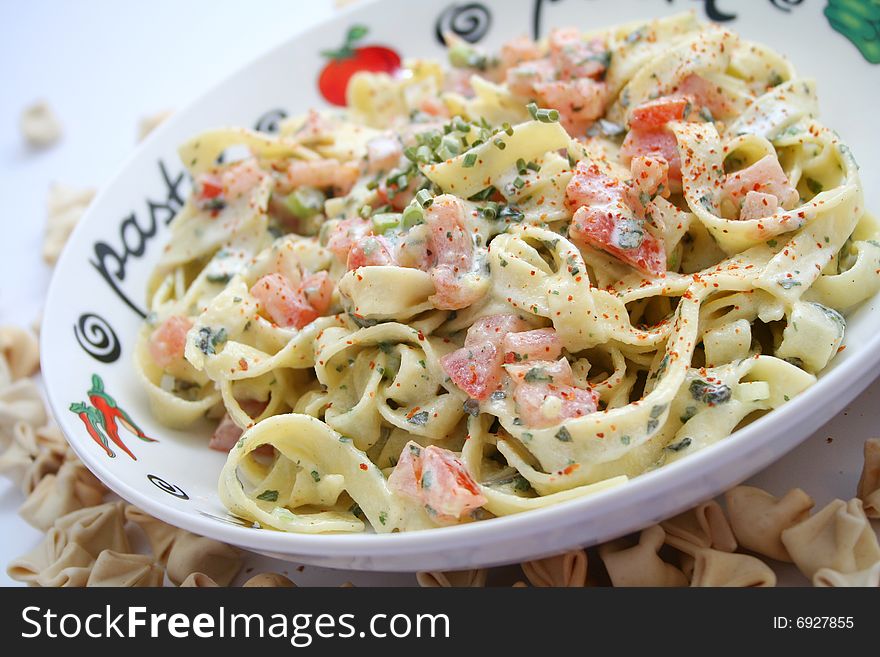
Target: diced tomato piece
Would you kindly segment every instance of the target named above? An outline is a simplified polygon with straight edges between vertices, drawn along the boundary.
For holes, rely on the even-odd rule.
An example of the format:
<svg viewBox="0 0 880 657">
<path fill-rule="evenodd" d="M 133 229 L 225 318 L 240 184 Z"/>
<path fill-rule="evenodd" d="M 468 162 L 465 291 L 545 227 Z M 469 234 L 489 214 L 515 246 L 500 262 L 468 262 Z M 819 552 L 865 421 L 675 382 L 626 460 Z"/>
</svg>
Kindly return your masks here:
<svg viewBox="0 0 880 657">
<path fill-rule="evenodd" d="M 582 206 L 605 205 L 619 205 L 621 212 L 625 209 L 622 187 L 618 181 L 602 173 L 596 165 L 580 160 L 566 188 L 565 199 L 566 207 L 573 212 Z"/>
<path fill-rule="evenodd" d="M 723 189 L 735 202 L 739 202 L 751 191 L 760 192 L 776 196 L 782 206 L 792 208 L 799 200 L 799 194 L 789 181 L 777 158 L 768 154 L 753 164 L 746 168 L 727 175 L 723 184 Z"/>
<path fill-rule="evenodd" d="M 250 292 L 259 302 L 262 309 L 274 323 L 282 327 L 293 327 L 300 329 L 321 315 L 320 312 L 310 304 L 302 289 L 292 289 L 287 280 L 279 274 L 274 273 L 261 277 L 252 287 Z"/>
<path fill-rule="evenodd" d="M 562 80 L 572 80 L 586 78 L 598 79 L 604 74 L 609 58 L 605 44 L 599 39 L 585 41 L 580 31 L 576 28 L 560 28 L 551 31 L 548 40 L 550 51 L 550 56 L 556 69 L 557 77 Z"/>
<path fill-rule="evenodd" d="M 544 384 L 519 383 L 514 392 L 514 398 L 517 413 L 528 427 L 541 428 L 560 424 L 567 420 L 582 417 L 596 411 L 598 407 L 598 393 L 593 389 L 583 389 L 568 385 L 559 386 Z"/>
<path fill-rule="evenodd" d="M 327 247 L 337 258 L 341 262 L 345 263 L 353 244 L 372 231 L 372 224 L 370 221 L 357 217 L 344 220 L 336 224 L 329 236 L 328 240 Z"/>
<path fill-rule="evenodd" d="M 483 506 L 487 501 L 459 458 L 451 451 L 434 446 L 422 447 L 411 440 L 403 449 L 397 464 L 388 479 L 389 488 L 399 493 L 424 504 L 431 514 L 441 521 L 458 519 L 469 511 Z"/>
<path fill-rule="evenodd" d="M 561 358 L 557 360 L 537 360 L 532 362 L 507 364 L 505 368 L 515 383 L 540 383 L 557 385 L 571 385 L 573 381 L 573 374 L 567 358 Z"/>
<path fill-rule="evenodd" d="M 412 499 L 421 500 L 420 482 L 422 475 L 422 453 L 424 448 L 413 441 L 409 441 L 403 448 L 396 464 L 388 479 L 388 484 L 390 489 Z"/>
<path fill-rule="evenodd" d="M 624 199 L 625 188 L 620 182 L 602 173 L 595 164 L 588 164 L 582 160 L 578 165 L 566 189 L 566 205 L 575 212 L 568 232 L 572 239 L 606 251 L 624 262 L 647 273 L 660 275 L 666 272 L 665 244 L 646 229 L 643 221 L 636 218 Z"/>
<path fill-rule="evenodd" d="M 164 369 L 184 358 L 187 333 L 193 324 L 191 320 L 185 317 L 174 315 L 169 317 L 152 333 L 149 343 L 149 352 L 155 363 Z"/>
<path fill-rule="evenodd" d="M 673 133 L 667 129 L 646 130 L 632 130 L 628 132 L 620 151 L 621 155 L 625 160 L 638 156 L 645 156 L 657 158 L 662 157 L 668 164 L 668 178 L 674 191 L 680 190 L 682 177 L 681 170 L 681 160 L 676 139 Z"/>
<path fill-rule="evenodd" d="M 535 60 L 541 58 L 542 54 L 539 45 L 528 37 L 523 35 L 515 38 L 503 44 L 501 49 L 500 56 L 501 66 L 506 70 L 527 61 Z"/>
<path fill-rule="evenodd" d="M 682 81 L 675 90 L 675 94 L 692 98 L 696 106 L 707 108 L 712 114 L 714 119 L 724 118 L 731 113 L 733 109 L 728 98 L 724 94 L 719 86 L 696 74 L 691 74 Z"/>
<path fill-rule="evenodd" d="M 397 138 L 392 135 L 383 134 L 376 137 L 367 142 L 367 167 L 369 172 L 388 171 L 397 165 L 403 152 L 401 143 Z"/>
<path fill-rule="evenodd" d="M 301 282 L 300 287 L 306 299 L 313 308 L 320 314 L 326 312 L 330 305 L 334 288 L 334 284 L 327 271 L 321 271 L 307 277 Z"/>
<path fill-rule="evenodd" d="M 690 100 L 684 97 L 662 97 L 643 104 L 633 109 L 630 115 L 629 122 L 631 129 L 645 131 L 664 128 L 669 121 L 680 121 L 684 119 L 686 110 Z"/>
<path fill-rule="evenodd" d="M 466 335 L 465 346 L 470 347 L 490 343 L 499 347 L 507 334 L 526 331 L 530 326 L 523 319 L 513 314 L 499 314 L 482 317 L 473 322 Z"/>
<path fill-rule="evenodd" d="M 455 268 L 448 265 L 437 265 L 431 271 L 431 278 L 435 288 L 435 292 L 430 298 L 431 303 L 438 309 L 445 310 L 458 310 L 473 305 L 485 294 L 485 287 L 479 284 L 479 280 L 473 275 L 462 276 Z"/>
<path fill-rule="evenodd" d="M 198 177 L 197 184 L 199 191 L 198 197 L 203 200 L 209 200 L 220 196 L 223 192 L 223 183 L 220 177 L 214 174 L 203 174 Z"/>
<path fill-rule="evenodd" d="M 779 206 L 779 201 L 777 197 L 771 194 L 753 191 L 749 191 L 744 198 L 739 217 L 740 220 L 748 220 L 759 219 L 771 216 L 775 213 Z"/>
<path fill-rule="evenodd" d="M 664 244 L 644 227 L 644 223 L 635 218 L 616 216 L 605 209 L 582 207 L 574 215 L 570 229 L 571 238 L 607 252 L 624 262 L 646 273 L 659 276 L 666 272 L 666 257 Z"/>
<path fill-rule="evenodd" d="M 533 330 L 506 334 L 503 339 L 504 363 L 510 363 L 528 361 L 554 360 L 561 354 L 562 346 L 561 342 L 554 328 L 543 328 Z"/>
<path fill-rule="evenodd" d="M 486 504 L 487 500 L 482 494 L 478 485 L 469 474 L 461 460 L 448 450 L 431 445 L 423 449 L 421 487 L 424 502 L 429 509 L 435 511 L 439 516 L 449 518 L 458 518 L 470 511 Z"/>
<path fill-rule="evenodd" d="M 226 198 L 231 201 L 242 197 L 250 193 L 267 175 L 259 166 L 255 158 L 249 158 L 235 163 L 223 170 L 222 177 L 223 190 Z"/>
<path fill-rule="evenodd" d="M 242 428 L 236 425 L 229 415 L 225 414 L 213 433 L 209 444 L 209 448 L 219 451 L 227 452 L 233 448 L 243 432 Z M 252 417 L 258 417 L 265 409 L 268 403 L 255 400 L 245 400 L 240 402 L 242 409 Z"/>
<path fill-rule="evenodd" d="M 548 59 L 539 59 L 531 61 L 527 61 L 508 69 L 505 75 L 505 81 L 511 93 L 526 98 L 530 98 L 536 96 L 535 85 L 553 80 L 555 73 L 553 63 Z"/>
<path fill-rule="evenodd" d="M 429 235 L 430 247 L 437 265 L 448 265 L 463 273 L 470 271 L 473 260 L 474 245 L 472 238 L 465 228 L 463 218 L 463 209 L 461 203 L 454 197 L 450 195 L 443 195 L 435 198 L 425 214 L 425 221 L 429 228 Z"/>
<path fill-rule="evenodd" d="M 428 227 L 428 241 L 432 264 L 431 273 L 435 288 L 435 294 L 431 298 L 431 302 L 439 309 L 455 310 L 467 307 L 476 301 L 484 292 L 472 275 L 475 248 L 472 237 L 465 228 L 462 205 L 458 199 L 450 195 L 442 195 L 435 198 L 425 214 L 425 221 Z"/>
<path fill-rule="evenodd" d="M 413 199 L 420 183 L 418 176 L 411 176 L 406 187 L 401 190 L 396 183 L 389 185 L 385 179 L 382 180 L 376 190 L 377 201 L 373 207 L 378 207 L 386 205 L 390 205 L 392 209 L 398 212 L 402 211 Z"/>
<path fill-rule="evenodd" d="M 281 182 L 281 191 L 285 192 L 301 186 L 306 186 L 320 188 L 333 187 L 337 195 L 347 195 L 360 176 L 360 167 L 354 162 L 340 162 L 335 159 L 317 159 L 315 160 L 292 160 L 288 166 L 285 177 Z"/>
<path fill-rule="evenodd" d="M 541 82 L 534 84 L 535 91 L 543 104 L 559 111 L 562 125 L 572 136 L 582 136 L 594 121 L 604 114 L 608 94 L 607 85 L 603 82 L 598 82 L 586 77 L 565 81 L 558 81 Z"/>
<path fill-rule="evenodd" d="M 464 347 L 444 356 L 440 360 L 441 366 L 454 384 L 474 399 L 484 400 L 497 388 L 500 382 L 502 373 L 501 362 L 501 351 L 494 345 L 488 342 L 477 346 L 469 347 Z"/>
<path fill-rule="evenodd" d="M 347 270 L 353 270 L 365 266 L 375 266 L 396 264 L 392 253 L 393 247 L 386 237 L 379 235 L 368 235 L 361 238 L 352 245 L 347 258 Z"/>
<path fill-rule="evenodd" d="M 228 414 L 225 414 L 213 433 L 210 440 L 209 448 L 219 451 L 227 452 L 233 448 L 244 431 L 235 424 Z"/>
<path fill-rule="evenodd" d="M 668 176 L 669 166 L 665 158 L 657 156 L 635 156 L 631 162 L 632 180 L 625 189 L 625 201 L 635 212 L 638 217 L 644 218 L 647 205 L 658 195 L 665 197 L 670 196 Z"/>
</svg>

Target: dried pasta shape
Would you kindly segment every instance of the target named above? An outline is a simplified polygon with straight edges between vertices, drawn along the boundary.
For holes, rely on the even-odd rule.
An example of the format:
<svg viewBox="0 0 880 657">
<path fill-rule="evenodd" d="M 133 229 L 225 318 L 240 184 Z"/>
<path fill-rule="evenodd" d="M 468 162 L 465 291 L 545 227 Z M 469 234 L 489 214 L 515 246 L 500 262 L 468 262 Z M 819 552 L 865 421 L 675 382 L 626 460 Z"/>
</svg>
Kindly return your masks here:
<svg viewBox="0 0 880 657">
<path fill-rule="evenodd" d="M 12 325 L 0 326 L 0 356 L 5 361 L 8 372 L 12 381 L 35 374 L 39 368 L 39 347 L 37 339 L 32 331 Z"/>
<path fill-rule="evenodd" d="M 68 543 L 66 533 L 52 527 L 46 535 L 41 543 L 28 553 L 13 560 L 7 568 L 8 575 L 14 580 L 26 583 L 31 586 L 84 586 L 95 558 L 75 543 Z"/>
<path fill-rule="evenodd" d="M 10 433 L 10 442 L 7 448 L 0 456 L 0 472 L 8 477 L 28 496 L 45 476 L 57 472 L 63 463 L 66 450 L 50 445 L 43 444 L 38 431 L 35 431 L 33 426 L 24 421 L 18 421 L 12 427 Z"/>
<path fill-rule="evenodd" d="M 161 564 L 166 565 L 173 544 L 180 530 L 151 516 L 135 506 L 130 505 L 125 508 L 125 518 L 138 526 L 146 536 L 150 545 L 154 558 Z"/>
<path fill-rule="evenodd" d="M 867 440 L 864 447 L 864 463 L 857 489 L 857 497 L 863 501 L 865 515 L 870 518 L 880 518 L 880 438 Z"/>
<path fill-rule="evenodd" d="M 168 556 L 166 568 L 169 579 L 179 585 L 193 572 L 201 572 L 209 576 L 222 586 L 228 586 L 241 567 L 241 553 L 237 549 L 219 542 L 181 530 L 174 540 Z"/>
<path fill-rule="evenodd" d="M 861 500 L 853 499 L 848 502 L 836 499 L 805 521 L 783 531 L 782 541 L 797 566 L 808 578 L 812 578 L 820 568 L 830 568 L 844 574 L 852 573 L 866 568 L 880 560 L 880 544 L 863 510 Z"/>
<path fill-rule="evenodd" d="M 66 515 L 57 520 L 54 527 L 64 532 L 69 541 L 79 545 L 95 558 L 106 548 L 117 552 L 128 553 L 132 552 L 124 527 L 124 502 L 109 502 L 101 505 L 82 509 Z"/>
<path fill-rule="evenodd" d="M 141 117 L 138 124 L 138 141 L 141 141 L 168 118 L 173 112 L 173 110 L 167 109 L 152 114 Z"/>
<path fill-rule="evenodd" d="M 261 573 L 247 580 L 242 586 L 245 587 L 278 587 L 289 588 L 296 587 L 295 583 L 287 577 L 279 573 Z"/>
<path fill-rule="evenodd" d="M 29 379 L 21 379 L 0 387 L 0 449 L 6 449 L 12 441 L 12 430 L 16 423 L 23 422 L 33 427 L 40 427 L 46 424 L 47 418 L 46 411 L 39 388 L 35 382 Z"/>
<path fill-rule="evenodd" d="M 841 573 L 835 570 L 828 568 L 822 568 L 817 571 L 813 577 L 812 581 L 814 586 L 819 587 L 880 587 L 880 560 L 868 568 L 852 573 Z"/>
<path fill-rule="evenodd" d="M 50 187 L 47 203 L 47 220 L 42 254 L 45 262 L 50 265 L 55 265 L 72 231 L 95 196 L 96 190 L 92 188 L 78 189 L 55 183 Z"/>
<path fill-rule="evenodd" d="M 674 536 L 667 536 L 667 543 L 693 559 L 693 568 L 691 576 L 691 587 L 774 587 L 777 580 L 774 571 L 761 560 L 751 555 L 733 553 L 697 546 Z"/>
<path fill-rule="evenodd" d="M 426 587 L 430 588 L 434 587 L 451 588 L 461 587 L 466 588 L 480 588 L 485 586 L 488 573 L 487 569 L 475 569 L 473 570 L 454 571 L 440 572 L 436 571 L 424 572 L 418 572 L 416 576 L 418 583 L 421 587 Z"/>
<path fill-rule="evenodd" d="M 586 586 L 588 559 L 586 552 L 582 550 L 573 550 L 566 553 L 543 559 L 526 562 L 521 565 L 523 572 L 533 587 L 582 587 Z"/>
<path fill-rule="evenodd" d="M 219 587 L 219 585 L 209 576 L 203 573 L 195 572 L 189 575 L 180 585 L 181 588 L 208 588 Z"/>
<path fill-rule="evenodd" d="M 163 585 L 164 573 L 162 568 L 154 562 L 152 558 L 147 555 L 119 553 L 112 550 L 102 550 L 93 566 L 86 584 L 87 587 L 124 587 L 128 588 L 159 587 Z"/>
<path fill-rule="evenodd" d="M 807 519 L 814 502 L 811 497 L 799 488 L 791 489 L 780 499 L 761 489 L 748 486 L 738 486 L 724 493 L 732 528 L 740 546 L 757 553 L 780 561 L 789 562 L 793 561 L 781 539 L 782 531 Z"/>
<path fill-rule="evenodd" d="M 678 515 L 661 523 L 662 528 L 668 533 L 702 547 L 708 547 L 727 552 L 734 552 L 737 547 L 737 541 L 721 506 L 715 500 L 710 500 L 684 513 Z"/>
<path fill-rule="evenodd" d="M 46 531 L 53 525 L 58 518 L 86 507 L 91 507 L 101 504 L 106 490 L 99 480 L 78 460 L 64 462 L 56 474 L 47 474 L 37 485 L 19 510 L 19 515 L 34 527 Z"/>
<path fill-rule="evenodd" d="M 635 546 L 618 549 L 616 542 L 606 543 L 599 547 L 599 553 L 614 587 L 623 587 L 647 586 L 654 587 L 683 587 L 688 585 L 688 580 L 682 571 L 662 559 L 658 553 L 665 541 L 666 533 L 660 525 L 654 525 L 642 531 L 638 542 Z"/>
</svg>

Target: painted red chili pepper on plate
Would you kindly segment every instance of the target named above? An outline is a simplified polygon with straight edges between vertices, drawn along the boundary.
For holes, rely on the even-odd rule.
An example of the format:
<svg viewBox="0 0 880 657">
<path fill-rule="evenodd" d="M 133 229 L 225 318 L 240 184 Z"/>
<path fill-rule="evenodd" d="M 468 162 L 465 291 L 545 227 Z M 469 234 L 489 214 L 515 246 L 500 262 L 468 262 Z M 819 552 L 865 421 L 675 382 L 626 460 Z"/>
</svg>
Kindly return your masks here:
<svg viewBox="0 0 880 657">
<path fill-rule="evenodd" d="M 117 421 L 132 433 L 145 442 L 157 442 L 156 440 L 147 436 L 124 410 L 118 407 L 115 400 L 105 391 L 103 382 L 100 376 L 92 375 L 92 387 L 88 392 L 89 399 L 102 416 L 104 428 L 112 441 L 134 459 L 137 459 L 125 445 L 119 435 Z"/>
<path fill-rule="evenodd" d="M 100 430 L 104 422 L 99 412 L 94 408 L 82 402 L 70 404 L 69 410 L 78 415 L 78 416 L 85 426 L 89 434 L 92 438 L 105 452 L 110 457 L 114 459 L 116 455 L 109 446 L 107 439 Z"/>
</svg>

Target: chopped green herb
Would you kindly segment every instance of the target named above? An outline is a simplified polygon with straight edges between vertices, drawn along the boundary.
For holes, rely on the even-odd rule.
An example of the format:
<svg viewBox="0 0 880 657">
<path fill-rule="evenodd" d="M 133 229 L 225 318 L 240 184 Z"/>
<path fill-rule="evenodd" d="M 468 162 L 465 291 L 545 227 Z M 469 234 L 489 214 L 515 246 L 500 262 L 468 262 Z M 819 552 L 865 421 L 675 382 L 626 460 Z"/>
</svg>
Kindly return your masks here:
<svg viewBox="0 0 880 657">
<path fill-rule="evenodd" d="M 321 481 L 321 477 L 317 470 L 311 470 L 310 474 L 312 478 L 316 483 Z"/>
<path fill-rule="evenodd" d="M 786 278 L 788 277 L 777 280 L 777 282 L 783 289 L 788 290 L 794 287 L 803 285 L 802 283 L 792 278 Z"/>
<path fill-rule="evenodd" d="M 676 452 L 678 452 L 690 446 L 693 440 L 689 437 L 686 437 L 681 440 L 675 443 L 667 445 L 665 449 Z"/>
<path fill-rule="evenodd" d="M 279 494 L 277 490 L 265 490 L 255 498 L 262 501 L 275 502 L 278 500 Z"/>
<path fill-rule="evenodd" d="M 480 412 L 479 402 L 475 399 L 467 399 L 463 404 L 463 408 L 464 412 L 473 417 L 477 417 Z"/>
<path fill-rule="evenodd" d="M 477 158 L 477 152 L 468 152 L 464 157 L 462 163 L 462 167 L 466 168 L 470 168 L 474 166 L 476 162 Z"/>
<path fill-rule="evenodd" d="M 532 119 L 542 122 L 547 123 L 555 122 L 559 120 L 559 112 L 555 109 L 548 109 L 538 108 L 537 103 L 531 102 L 526 107 Z"/>
<path fill-rule="evenodd" d="M 724 403 L 730 400 L 732 392 L 730 387 L 722 383 L 714 384 L 701 379 L 696 379 L 690 383 L 689 390 L 691 395 L 695 400 L 712 405 Z"/>
<path fill-rule="evenodd" d="M 531 383 L 548 382 L 552 383 L 553 379 L 543 368 L 536 367 L 531 369 L 524 375 L 524 381 L 527 383 Z"/>
<path fill-rule="evenodd" d="M 572 438 L 570 433 L 565 426 L 562 426 L 555 435 L 556 439 L 562 442 L 571 442 Z"/>
<path fill-rule="evenodd" d="M 415 413 L 412 417 L 408 418 L 408 422 L 416 425 L 423 426 L 427 424 L 429 417 L 428 411 L 423 410 Z"/>
<path fill-rule="evenodd" d="M 811 193 L 815 195 L 819 194 L 823 191 L 824 187 L 822 183 L 812 178 L 807 177 L 805 180 L 807 186 Z"/>
</svg>

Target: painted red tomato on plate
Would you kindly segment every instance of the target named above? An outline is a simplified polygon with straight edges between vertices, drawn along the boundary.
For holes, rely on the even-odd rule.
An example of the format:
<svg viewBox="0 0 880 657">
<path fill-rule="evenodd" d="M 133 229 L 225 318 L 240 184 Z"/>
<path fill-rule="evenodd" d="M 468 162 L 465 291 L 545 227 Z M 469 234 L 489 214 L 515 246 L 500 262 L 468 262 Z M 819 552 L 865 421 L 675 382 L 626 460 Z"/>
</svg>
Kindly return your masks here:
<svg viewBox="0 0 880 657">
<path fill-rule="evenodd" d="M 346 105 L 346 91 L 350 78 L 357 72 L 361 71 L 394 73 L 400 69 L 401 59 L 398 53 L 388 47 L 377 45 L 371 45 L 358 47 L 355 45 L 367 35 L 369 29 L 363 25 L 354 25 L 349 29 L 343 46 L 336 50 L 324 51 L 320 53 L 330 60 L 319 74 L 318 87 L 323 97 L 332 104 L 342 106 Z"/>
</svg>

